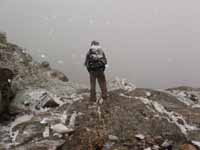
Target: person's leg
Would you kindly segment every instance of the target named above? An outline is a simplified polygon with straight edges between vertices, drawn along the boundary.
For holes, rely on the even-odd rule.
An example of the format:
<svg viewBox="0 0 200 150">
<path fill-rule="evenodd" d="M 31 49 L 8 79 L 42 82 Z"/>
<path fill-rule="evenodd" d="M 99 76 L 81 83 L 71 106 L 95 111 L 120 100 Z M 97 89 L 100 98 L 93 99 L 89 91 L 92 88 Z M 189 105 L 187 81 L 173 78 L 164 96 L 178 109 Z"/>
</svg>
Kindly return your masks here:
<svg viewBox="0 0 200 150">
<path fill-rule="evenodd" d="M 104 72 L 105 71 L 99 71 L 98 74 L 98 78 L 97 76 L 98 81 L 102 94 L 102 98 L 105 99 L 107 98 L 107 91 L 106 78 Z"/>
<path fill-rule="evenodd" d="M 96 101 L 96 76 L 95 72 L 91 72 L 93 71 L 89 72 L 90 76 L 90 100 L 92 101 Z"/>
</svg>

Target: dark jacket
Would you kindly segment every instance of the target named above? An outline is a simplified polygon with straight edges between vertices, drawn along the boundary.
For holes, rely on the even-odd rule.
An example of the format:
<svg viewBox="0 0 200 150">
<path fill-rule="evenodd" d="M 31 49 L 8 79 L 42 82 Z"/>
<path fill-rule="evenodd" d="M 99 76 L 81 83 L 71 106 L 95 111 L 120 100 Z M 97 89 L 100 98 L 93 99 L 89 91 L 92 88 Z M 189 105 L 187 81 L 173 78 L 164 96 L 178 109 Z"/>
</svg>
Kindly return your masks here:
<svg viewBox="0 0 200 150">
<path fill-rule="evenodd" d="M 105 65 L 107 64 L 107 60 L 106 56 L 104 52 L 100 46 L 91 46 L 91 47 L 88 52 L 86 56 L 86 57 L 84 65 L 87 67 L 88 71 L 91 71 L 89 67 L 89 57 L 92 51 L 99 51 L 99 53 L 104 57 L 101 59 Z M 105 70 L 105 66 L 103 66 L 103 67 L 98 69 L 98 70 L 101 69 L 104 71 Z"/>
</svg>

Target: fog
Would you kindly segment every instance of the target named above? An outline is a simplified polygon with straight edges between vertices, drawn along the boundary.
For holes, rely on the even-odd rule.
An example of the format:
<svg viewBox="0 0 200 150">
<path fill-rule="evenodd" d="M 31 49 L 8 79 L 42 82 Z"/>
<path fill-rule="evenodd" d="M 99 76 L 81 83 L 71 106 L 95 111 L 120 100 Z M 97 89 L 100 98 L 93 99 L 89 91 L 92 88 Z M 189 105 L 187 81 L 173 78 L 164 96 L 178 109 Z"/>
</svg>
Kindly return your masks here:
<svg viewBox="0 0 200 150">
<path fill-rule="evenodd" d="M 64 72 L 71 80 L 87 84 L 88 82 L 88 74 L 83 65 L 85 55 L 89 47 L 91 39 L 99 40 L 108 58 L 109 67 L 106 72 L 109 81 L 116 76 L 126 78 L 134 83 L 137 87 L 164 88 L 181 85 L 200 86 L 200 80 L 199 60 L 200 52 L 200 19 L 200 2 L 197 0 L 144 0 L 83 0 L 0 0 L 0 30 L 6 32 L 10 41 L 28 49 L 28 50 L 36 60 L 41 61 L 48 60 L 52 66 Z"/>
</svg>

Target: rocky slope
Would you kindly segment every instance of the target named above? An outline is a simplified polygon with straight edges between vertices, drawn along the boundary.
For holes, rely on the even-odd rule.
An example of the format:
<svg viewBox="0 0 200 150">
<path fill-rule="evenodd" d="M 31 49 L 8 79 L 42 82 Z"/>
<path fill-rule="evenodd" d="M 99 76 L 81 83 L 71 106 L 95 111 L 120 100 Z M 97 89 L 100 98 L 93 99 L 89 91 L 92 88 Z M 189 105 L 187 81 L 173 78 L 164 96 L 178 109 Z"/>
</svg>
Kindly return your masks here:
<svg viewBox="0 0 200 150">
<path fill-rule="evenodd" d="M 0 149 L 31 150 L 126 150 L 168 150 L 172 149 L 193 150 L 198 149 L 200 145 L 200 89 L 196 89 L 188 87 L 182 87 L 160 90 L 135 88 L 133 84 L 123 79 L 116 79 L 109 83 L 109 98 L 104 102 L 100 97 L 97 103 L 91 103 L 89 100 L 89 90 L 85 86 L 68 81 L 67 77 L 60 72 L 52 69 L 47 62 L 41 64 L 34 61 L 28 53 L 23 49 L 15 45 L 8 43 L 5 39 L 0 41 L 0 67 L 6 67 L 12 70 L 16 75 L 12 82 L 12 86 L 15 96 L 10 105 L 10 113 L 16 116 L 6 122 L 2 122 L 0 126 Z"/>
</svg>

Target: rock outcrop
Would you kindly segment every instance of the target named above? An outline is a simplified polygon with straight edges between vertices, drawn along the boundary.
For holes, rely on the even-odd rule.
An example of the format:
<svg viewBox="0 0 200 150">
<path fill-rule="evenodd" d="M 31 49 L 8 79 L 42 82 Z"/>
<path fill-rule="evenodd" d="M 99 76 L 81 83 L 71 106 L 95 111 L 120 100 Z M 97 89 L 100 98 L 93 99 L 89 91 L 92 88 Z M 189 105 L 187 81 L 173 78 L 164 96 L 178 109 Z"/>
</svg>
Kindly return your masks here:
<svg viewBox="0 0 200 150">
<path fill-rule="evenodd" d="M 9 107 L 11 100 L 14 96 L 14 94 L 11 87 L 11 83 L 14 76 L 13 70 L 12 72 L 10 69 L 6 68 L 0 68 L 0 94 L 1 92 L 0 97 L 0 116 L 3 113 L 8 113 Z"/>
<path fill-rule="evenodd" d="M 48 66 L 41 65 L 41 64 L 33 60 L 31 56 L 26 52 L 26 50 L 14 44 L 8 43 L 6 39 L 6 34 L 0 32 L 0 85 L 1 97 L 0 114 L 6 109 L 10 100 L 10 99 L 6 97 L 13 97 L 15 93 L 19 94 L 23 92 L 24 89 L 28 89 L 29 87 L 33 87 L 44 86 L 49 84 L 53 84 L 60 81 L 56 81 L 59 80 L 63 80 L 68 81 L 68 78 L 62 73 L 58 71 L 53 70 L 47 62 Z M 53 76 L 48 76 L 49 72 L 56 72 L 58 76 L 51 77 Z M 11 107 L 11 111 L 16 110 Z M 3 47 L 1 46 L 4 45 Z"/>
<path fill-rule="evenodd" d="M 167 150 L 176 149 L 191 150 L 199 149 L 200 137 L 200 90 L 191 88 L 176 88 L 164 90 L 160 90 L 136 88 L 133 84 L 124 79 L 117 79 L 109 83 L 108 87 L 109 91 L 108 99 L 105 101 L 99 97 L 98 102 L 94 103 L 89 101 L 89 91 L 87 87 L 70 81 L 66 82 L 46 76 L 48 72 L 54 72 L 47 62 L 40 64 L 36 62 L 22 49 L 15 45 L 9 44 L 7 49 L 0 49 L 0 53 L 3 59 L 0 60 L 1 65 L 9 66 L 16 75 L 12 83 L 12 88 L 16 91 L 16 95 L 10 105 L 10 111 L 15 114 L 18 114 L 14 120 L 0 125 L 0 149 L 31 150 L 39 149 L 44 150 L 104 150 Z"/>
</svg>

